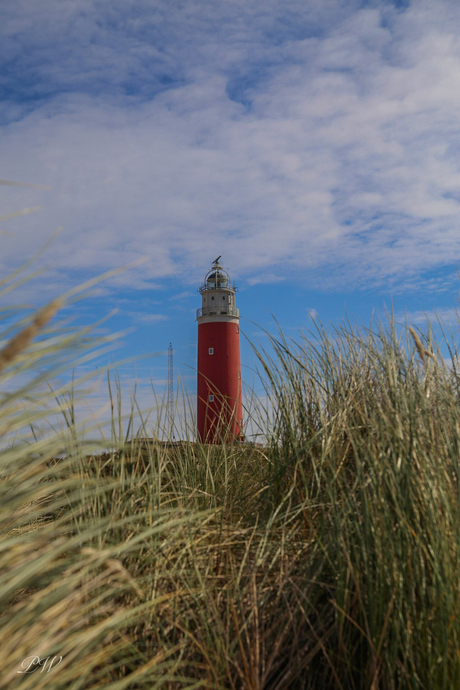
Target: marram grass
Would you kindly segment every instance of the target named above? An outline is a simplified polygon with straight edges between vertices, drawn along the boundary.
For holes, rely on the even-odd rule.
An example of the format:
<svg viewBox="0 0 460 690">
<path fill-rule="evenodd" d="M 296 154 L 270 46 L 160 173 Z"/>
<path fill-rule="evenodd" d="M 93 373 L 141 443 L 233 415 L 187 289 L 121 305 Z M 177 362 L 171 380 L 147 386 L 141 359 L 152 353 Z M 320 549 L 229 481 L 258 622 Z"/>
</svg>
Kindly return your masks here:
<svg viewBox="0 0 460 690">
<path fill-rule="evenodd" d="M 455 348 L 451 345 L 452 364 L 444 363 L 433 340 L 390 326 L 362 332 L 347 326 L 330 335 L 321 329 L 309 340 L 272 339 L 269 352 L 258 352 L 267 404 L 256 411 L 265 444 L 203 445 L 190 438 L 175 444 L 161 442 L 136 414 L 135 400 L 123 434 L 116 401 L 112 400 L 111 440 L 84 435 L 73 408 L 80 385 L 78 381 L 47 392 L 42 386 L 44 363 L 72 362 L 72 356 L 83 357 L 92 343 L 58 329 L 56 318 L 47 325 L 42 321 L 22 349 L 6 360 L 0 375 L 0 493 L 0 688 L 155 688 L 371 690 L 415 689 L 442 690 L 460 687 L 459 632 L 459 508 L 460 392 Z M 63 413 L 64 428 L 54 433 L 38 432 L 55 413 Z M 11 328 L 2 346 L 9 353 L 18 334 Z M 22 673 L 25 659 L 37 659 L 34 673 Z M 19 329 L 31 328 L 38 318 L 21 320 Z M 15 367 L 21 384 L 14 388 Z"/>
</svg>

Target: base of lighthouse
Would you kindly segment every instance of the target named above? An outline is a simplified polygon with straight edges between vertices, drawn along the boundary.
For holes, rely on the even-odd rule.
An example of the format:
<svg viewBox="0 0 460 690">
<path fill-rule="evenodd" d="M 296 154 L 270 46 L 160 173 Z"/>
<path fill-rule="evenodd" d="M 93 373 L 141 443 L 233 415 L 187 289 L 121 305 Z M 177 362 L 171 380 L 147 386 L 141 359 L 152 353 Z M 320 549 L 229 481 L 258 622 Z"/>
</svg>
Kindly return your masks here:
<svg viewBox="0 0 460 690">
<path fill-rule="evenodd" d="M 239 326 L 237 320 L 212 320 L 198 324 L 198 372 L 197 417 L 198 434 L 200 441 L 208 443 L 218 443 L 242 438 L 242 397 L 240 351 Z"/>
</svg>

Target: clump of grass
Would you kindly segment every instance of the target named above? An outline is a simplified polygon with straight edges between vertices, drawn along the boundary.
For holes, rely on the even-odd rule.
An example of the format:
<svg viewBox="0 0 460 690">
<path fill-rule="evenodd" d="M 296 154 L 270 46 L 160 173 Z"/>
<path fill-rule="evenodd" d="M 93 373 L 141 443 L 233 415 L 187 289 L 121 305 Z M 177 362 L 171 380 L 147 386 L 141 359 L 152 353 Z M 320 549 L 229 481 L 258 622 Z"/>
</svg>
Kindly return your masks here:
<svg viewBox="0 0 460 690">
<path fill-rule="evenodd" d="M 197 516 L 169 504 L 167 492 L 156 494 L 158 483 L 150 481 L 155 471 L 135 477 L 113 472 L 108 476 L 90 471 L 95 456 L 109 445 L 108 461 L 117 467 L 124 454 L 124 442 L 108 442 L 103 439 L 86 440 L 81 427 L 63 400 L 75 402 L 80 382 L 71 380 L 56 391 L 44 388 L 43 380 L 80 355 L 87 361 L 105 341 L 89 342 L 85 332 L 74 332 L 49 323 L 59 306 L 57 300 L 35 315 L 19 318 L 11 324 L 11 312 L 1 357 L 0 386 L 0 609 L 0 688 L 154 687 L 176 677 L 178 663 L 171 658 L 172 650 L 158 649 L 151 656 L 149 640 L 140 638 L 139 631 L 148 628 L 150 619 L 166 607 L 175 590 L 157 593 L 153 590 L 156 570 L 164 560 L 163 547 L 165 540 L 179 563 L 185 544 L 194 538 L 190 526 Z M 38 431 L 62 412 L 65 416 L 65 429 L 54 433 L 52 423 L 44 434 Z"/>
<path fill-rule="evenodd" d="M 311 667 L 313 673 L 328 687 L 359 688 L 454 688 L 460 681 L 459 647 L 460 533 L 458 494 L 460 432 L 460 418 L 458 378 L 438 353 L 435 359 L 418 335 L 414 339 L 417 355 L 409 342 L 392 324 L 364 333 L 345 327 L 330 336 L 321 328 L 314 339 L 289 344 L 283 337 L 272 341 L 276 358 L 262 356 L 269 394 L 276 412 L 271 447 L 275 462 L 272 478 L 272 510 L 289 495 L 298 507 L 313 540 L 322 546 L 324 565 L 322 575 L 327 596 L 318 617 L 334 617 L 334 628 Z M 306 582 L 310 581 L 308 556 L 305 563 Z M 426 370 L 428 353 L 434 367 Z"/>
</svg>

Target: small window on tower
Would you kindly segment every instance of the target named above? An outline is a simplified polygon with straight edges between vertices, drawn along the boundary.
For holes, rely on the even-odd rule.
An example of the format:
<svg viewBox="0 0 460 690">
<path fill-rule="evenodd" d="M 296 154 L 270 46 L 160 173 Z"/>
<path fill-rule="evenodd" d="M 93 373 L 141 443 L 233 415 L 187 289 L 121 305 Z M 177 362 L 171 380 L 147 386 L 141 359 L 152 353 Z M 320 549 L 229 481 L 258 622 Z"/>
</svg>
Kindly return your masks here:
<svg viewBox="0 0 460 690">
<path fill-rule="evenodd" d="M 214 300 L 214 296 L 212 296 L 211 299 Z"/>
<path fill-rule="evenodd" d="M 241 379 L 241 371 L 239 371 L 238 374 L 238 378 Z"/>
<path fill-rule="evenodd" d="M 236 326 L 236 332 L 239 333 L 239 326 Z"/>
<path fill-rule="evenodd" d="M 225 300 L 225 296 L 222 296 L 222 299 Z"/>
<path fill-rule="evenodd" d="M 213 355 L 214 353 L 214 347 L 213 349 L 212 347 L 208 349 L 208 351 L 209 355 Z"/>
<path fill-rule="evenodd" d="M 214 395 L 210 394 L 209 397 L 209 402 L 213 402 L 214 400 Z"/>
</svg>

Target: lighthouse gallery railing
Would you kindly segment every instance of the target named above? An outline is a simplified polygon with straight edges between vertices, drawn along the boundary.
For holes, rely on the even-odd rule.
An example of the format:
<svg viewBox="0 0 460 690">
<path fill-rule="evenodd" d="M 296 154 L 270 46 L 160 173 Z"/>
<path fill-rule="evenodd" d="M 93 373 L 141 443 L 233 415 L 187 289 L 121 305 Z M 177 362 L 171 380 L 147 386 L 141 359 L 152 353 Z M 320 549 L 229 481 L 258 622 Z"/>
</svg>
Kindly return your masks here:
<svg viewBox="0 0 460 690">
<path fill-rule="evenodd" d="M 218 315 L 227 315 L 237 317 L 239 317 L 239 308 L 235 307 L 232 305 L 223 305 L 219 306 L 204 307 L 197 309 L 196 314 L 197 319 L 203 316 Z"/>
</svg>

